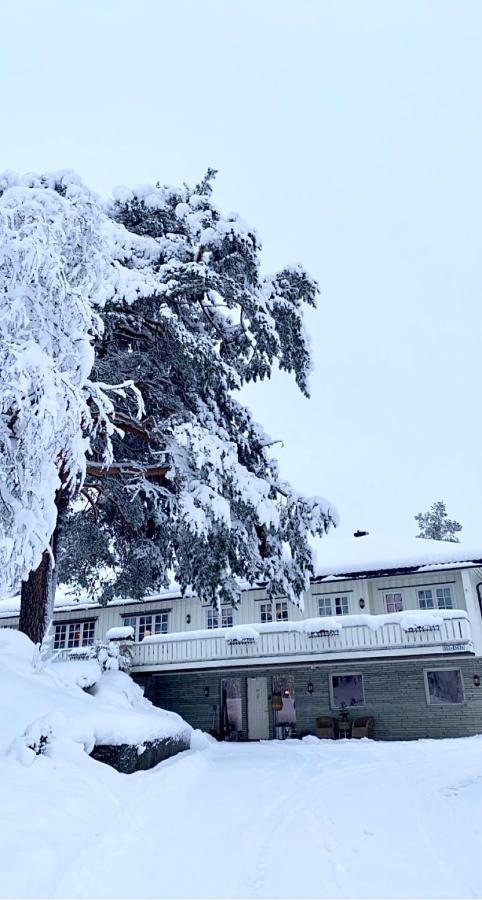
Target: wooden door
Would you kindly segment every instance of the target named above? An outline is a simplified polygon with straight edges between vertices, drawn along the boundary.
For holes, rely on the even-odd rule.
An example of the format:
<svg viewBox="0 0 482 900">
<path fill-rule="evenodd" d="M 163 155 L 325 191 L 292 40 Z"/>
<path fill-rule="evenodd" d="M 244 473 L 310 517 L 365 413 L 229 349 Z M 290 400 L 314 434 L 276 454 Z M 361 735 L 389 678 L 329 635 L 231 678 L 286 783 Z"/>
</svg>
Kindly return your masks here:
<svg viewBox="0 0 482 900">
<path fill-rule="evenodd" d="M 268 698 L 267 677 L 247 678 L 248 736 L 248 740 L 261 740 L 269 738 L 269 719 Z"/>
</svg>

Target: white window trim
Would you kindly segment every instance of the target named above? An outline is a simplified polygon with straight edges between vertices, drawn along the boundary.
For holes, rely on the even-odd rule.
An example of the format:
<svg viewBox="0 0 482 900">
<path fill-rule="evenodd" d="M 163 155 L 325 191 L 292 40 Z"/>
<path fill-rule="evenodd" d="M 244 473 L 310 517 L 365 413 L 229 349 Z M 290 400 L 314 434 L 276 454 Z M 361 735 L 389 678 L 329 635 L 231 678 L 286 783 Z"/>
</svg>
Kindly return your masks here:
<svg viewBox="0 0 482 900">
<path fill-rule="evenodd" d="M 205 618 L 206 626 L 206 630 L 214 631 L 219 628 L 233 627 L 235 624 L 234 607 L 232 607 L 228 604 L 223 604 L 219 610 L 214 608 L 206 609 L 206 614 Z M 232 626 L 222 624 L 222 617 L 223 610 L 229 610 L 232 620 Z M 209 621 L 209 617 L 214 615 L 218 617 L 218 625 L 209 627 L 208 623 Z"/>
<path fill-rule="evenodd" d="M 272 622 L 277 620 L 272 616 L 275 615 L 273 608 L 273 603 L 270 601 L 264 601 L 260 603 L 259 610 L 259 619 L 262 624 Z M 271 607 L 270 615 L 272 615 L 270 619 L 267 618 L 263 619 L 262 606 Z M 268 615 L 268 612 L 265 613 Z"/>
<path fill-rule="evenodd" d="M 384 590 L 383 594 L 383 598 L 384 612 L 388 615 L 387 602 L 387 596 L 391 594 L 398 594 L 401 596 L 402 606 L 402 611 L 407 610 L 406 597 L 406 588 L 394 588 Z"/>
<path fill-rule="evenodd" d="M 351 611 L 350 606 L 350 598 L 345 594 L 341 593 L 333 596 L 334 606 L 334 616 L 338 615 L 340 616 L 345 615 L 349 615 Z M 341 600 L 346 599 L 347 603 L 347 613 L 342 613 L 344 612 L 338 613 L 336 611 L 336 602 L 337 598 Z"/>
<path fill-rule="evenodd" d="M 429 609 L 437 610 L 452 609 L 456 609 L 454 591 L 452 587 L 452 583 L 433 583 L 435 584 L 426 585 L 416 588 L 416 593 L 417 607 L 422 610 Z M 437 595 L 437 590 L 441 589 L 448 589 L 450 593 L 452 603 L 451 607 L 442 606 L 441 608 L 438 604 Z M 420 606 L 419 592 L 430 590 L 432 594 L 433 606 L 428 608 L 424 608 Z"/>
<path fill-rule="evenodd" d="M 169 633 L 170 615 L 171 610 L 160 610 L 158 609 L 154 612 L 147 611 L 142 613 L 136 613 L 124 615 L 122 620 L 124 625 L 129 620 L 135 619 L 135 626 L 130 621 L 129 623 L 134 629 L 134 642 L 141 642 L 139 638 L 140 620 L 142 618 L 151 617 L 152 625 L 155 627 L 154 621 L 156 616 L 167 615 L 167 625 L 168 627 L 166 632 L 161 631 L 159 632 L 151 631 L 151 635 L 160 635 Z"/>
<path fill-rule="evenodd" d="M 288 601 L 285 599 L 279 599 L 281 600 L 276 600 L 272 606 L 274 605 L 274 617 L 273 621 L 280 622 L 289 620 L 289 612 Z M 284 618 L 282 614 L 283 612 L 283 607 L 286 607 L 286 618 Z M 279 607 L 281 615 L 278 618 L 277 611 L 277 607 Z"/>
<path fill-rule="evenodd" d="M 450 584 L 436 584 L 433 589 L 435 606 L 434 605 L 434 609 L 444 610 L 447 609 L 455 609 L 455 600 L 454 593 Z M 451 607 L 443 606 L 439 606 L 438 601 L 437 594 L 437 590 L 441 590 L 439 589 L 449 590 L 451 601 Z"/>
<path fill-rule="evenodd" d="M 62 650 L 73 650 L 82 649 L 93 645 L 95 641 L 96 618 L 90 619 L 74 619 L 67 621 L 53 622 L 53 632 L 52 647 L 55 651 Z M 79 644 L 69 647 L 70 631 L 75 625 L 80 625 L 80 637 Z M 92 640 L 84 643 L 84 629 L 87 630 L 87 626 L 94 624 Z M 56 641 L 57 629 L 65 628 L 64 642 L 60 647 Z"/>
<path fill-rule="evenodd" d="M 345 710 L 358 710 L 366 707 L 366 697 L 364 677 L 363 672 L 353 671 L 341 672 L 331 672 L 328 677 L 330 700 L 330 707 L 333 711 L 342 710 L 342 705 L 335 706 L 333 692 L 333 686 L 332 677 L 361 676 L 362 680 L 363 698 L 363 703 L 355 706 L 347 706 Z"/>
<path fill-rule="evenodd" d="M 317 607 L 317 614 L 319 618 L 328 617 L 333 615 L 332 596 L 326 596 L 321 594 L 317 596 L 318 600 Z M 327 600 L 329 601 L 330 612 L 322 614 L 320 611 L 320 598 L 322 598 L 325 605 Z"/>
<path fill-rule="evenodd" d="M 466 704 L 464 679 L 462 670 L 460 666 L 453 666 L 438 668 L 435 665 L 423 670 L 426 701 L 427 705 L 433 708 L 442 708 L 446 706 L 461 706 Z M 440 672 L 444 671 L 456 671 L 460 672 L 463 699 L 460 703 L 456 701 L 443 703 L 431 703 L 428 682 L 428 672 Z"/>
</svg>

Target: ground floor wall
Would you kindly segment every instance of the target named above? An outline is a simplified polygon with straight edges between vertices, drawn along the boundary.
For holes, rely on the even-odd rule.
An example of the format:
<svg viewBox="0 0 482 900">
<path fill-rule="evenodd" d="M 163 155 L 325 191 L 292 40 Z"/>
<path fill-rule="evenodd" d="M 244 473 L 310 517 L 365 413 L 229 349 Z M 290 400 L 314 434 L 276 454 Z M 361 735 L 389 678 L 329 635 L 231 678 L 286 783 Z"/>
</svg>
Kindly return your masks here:
<svg viewBox="0 0 482 900">
<path fill-rule="evenodd" d="M 473 656 L 439 657 L 430 656 L 417 658 L 330 663 L 224 669 L 137 674 L 133 676 L 145 689 L 146 696 L 156 705 L 178 713 L 195 728 L 219 732 L 222 727 L 222 683 L 226 678 L 239 679 L 240 699 L 240 728 L 236 735 L 239 740 L 248 740 L 248 679 L 267 679 L 267 737 L 273 738 L 281 735 L 276 729 L 276 712 L 273 708 L 273 694 L 283 679 L 293 686 L 296 716 L 295 735 L 300 737 L 316 733 L 316 719 L 323 716 L 340 717 L 340 709 L 333 709 L 332 677 L 356 672 L 363 676 L 364 704 L 355 708 L 346 707 L 349 718 L 374 716 L 374 738 L 381 740 L 404 740 L 467 736 L 482 733 L 482 658 Z M 428 704 L 426 672 L 454 669 L 460 669 L 464 701 L 455 703 Z"/>
</svg>

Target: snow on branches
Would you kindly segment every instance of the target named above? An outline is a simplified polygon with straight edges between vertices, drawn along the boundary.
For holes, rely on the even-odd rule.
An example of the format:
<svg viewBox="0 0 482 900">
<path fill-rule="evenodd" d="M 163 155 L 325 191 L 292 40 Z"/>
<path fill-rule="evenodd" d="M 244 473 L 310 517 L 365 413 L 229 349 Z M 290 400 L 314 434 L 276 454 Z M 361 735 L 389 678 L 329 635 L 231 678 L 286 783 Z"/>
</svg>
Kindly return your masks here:
<svg viewBox="0 0 482 900">
<path fill-rule="evenodd" d="M 128 378 L 136 382 L 142 394 L 146 417 L 134 424 L 132 398 L 116 403 L 114 422 L 119 433 L 112 436 L 114 463 L 103 469 L 96 460 L 103 441 L 94 442 L 85 488 L 90 502 L 91 528 L 78 516 L 67 542 L 62 575 L 88 590 L 97 581 L 95 565 L 86 572 L 85 560 L 98 550 L 97 572 L 113 569 L 116 577 L 104 588 L 103 600 L 115 594 L 140 596 L 161 586 L 172 572 L 183 589 L 192 588 L 206 602 L 237 602 L 241 581 L 267 580 L 271 593 L 285 593 L 298 602 L 312 568 L 309 534 L 323 534 L 338 518 L 328 501 L 303 498 L 279 478 L 277 464 L 270 454 L 270 441 L 235 394 L 247 382 L 270 378 L 274 364 L 293 374 L 302 392 L 308 394 L 307 378 L 311 362 L 303 321 L 303 306 L 316 304 L 317 285 L 300 266 L 288 267 L 270 277 L 260 272 L 260 243 L 255 231 L 234 213 L 226 216 L 212 203 L 212 171 L 196 188 L 146 187 L 117 189 L 107 210 L 109 251 L 113 259 L 103 317 L 106 331 L 98 344 L 94 378 L 109 383 Z"/>
<path fill-rule="evenodd" d="M 95 307 L 103 302 L 106 260 L 100 204 L 72 173 L 21 177 L 9 172 L 0 177 L 0 579 L 2 590 L 9 590 L 37 566 L 56 525 L 56 495 L 62 485 L 72 490 L 85 474 L 85 458 L 93 423 L 90 405 L 89 375 L 94 361 L 93 338 L 103 327 Z M 108 420 L 109 404 L 103 391 L 96 385 L 97 422 Z"/>
</svg>

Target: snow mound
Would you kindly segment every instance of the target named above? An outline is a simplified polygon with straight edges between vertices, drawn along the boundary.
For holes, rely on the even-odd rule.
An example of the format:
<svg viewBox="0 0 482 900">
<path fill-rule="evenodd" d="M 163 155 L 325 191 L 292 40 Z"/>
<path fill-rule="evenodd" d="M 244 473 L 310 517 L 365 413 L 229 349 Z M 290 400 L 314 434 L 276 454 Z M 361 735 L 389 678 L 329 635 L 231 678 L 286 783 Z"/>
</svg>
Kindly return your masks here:
<svg viewBox="0 0 482 900">
<path fill-rule="evenodd" d="M 134 639 L 134 628 L 131 626 L 119 626 L 117 627 L 113 627 L 107 630 L 106 635 L 106 640 L 117 640 Z"/>
<path fill-rule="evenodd" d="M 7 754 L 28 766 L 42 753 L 63 760 L 79 750 L 90 753 L 95 745 L 126 744 L 142 747 L 148 741 L 170 738 L 190 740 L 191 728 L 179 715 L 156 708 L 144 697 L 142 689 L 125 673 L 113 670 L 103 671 L 96 660 L 51 661 L 39 669 L 34 645 L 24 634 L 8 629 L 1 629 L 0 637 L 0 759 Z"/>
<path fill-rule="evenodd" d="M 252 625 L 238 625 L 225 630 L 225 639 L 227 643 L 250 643 L 259 639 L 259 631 Z"/>
<path fill-rule="evenodd" d="M 32 661 L 35 653 L 35 647 L 28 637 L 23 633 L 15 629 L 5 628 L 0 628 L 0 659 L 8 655 L 24 660 Z"/>
<path fill-rule="evenodd" d="M 66 687 L 79 687 L 85 689 L 94 686 L 100 679 L 102 675 L 102 670 L 96 659 L 87 659 L 85 660 L 59 661 L 49 667 L 47 671 L 49 676 L 55 680 L 57 684 Z"/>
</svg>

